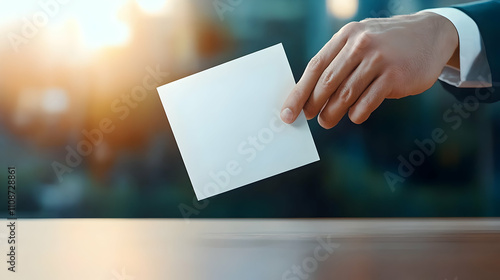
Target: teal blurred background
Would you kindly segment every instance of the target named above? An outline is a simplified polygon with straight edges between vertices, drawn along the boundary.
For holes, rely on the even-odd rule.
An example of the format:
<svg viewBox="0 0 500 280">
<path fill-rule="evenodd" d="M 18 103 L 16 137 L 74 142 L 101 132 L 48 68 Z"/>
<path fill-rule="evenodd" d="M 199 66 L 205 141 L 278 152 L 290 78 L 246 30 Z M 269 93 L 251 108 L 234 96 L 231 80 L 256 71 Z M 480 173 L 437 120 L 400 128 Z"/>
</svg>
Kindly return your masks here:
<svg viewBox="0 0 500 280">
<path fill-rule="evenodd" d="M 17 168 L 18 217 L 176 217 L 274 217 L 279 218 L 310 217 L 381 217 L 500 216 L 500 153 L 496 144 L 500 138 L 500 104 L 483 105 L 463 119 L 457 130 L 443 116 L 457 101 L 438 84 L 423 94 L 398 100 L 387 100 L 363 125 L 355 125 L 345 118 L 332 130 L 323 130 L 314 119 L 309 122 L 321 161 L 197 203 L 186 171 L 156 91 L 151 88 L 139 103 L 126 98 L 148 75 L 157 86 L 186 76 L 260 49 L 282 42 L 287 53 L 295 78 L 299 79 L 309 59 L 346 23 L 370 17 L 384 17 L 465 2 L 432 0 L 410 1 L 388 0 L 181 0 L 71 1 L 42 0 L 38 1 L 0 1 L 0 158 L 2 178 L 0 200 L 6 202 L 8 165 Z M 399 154 L 406 158 L 418 148 L 414 141 L 430 138 L 435 128 L 443 129 L 448 137 L 409 177 L 393 186 L 385 178 L 386 171 L 398 175 Z M 65 163 L 68 150 L 74 149 L 86 138 L 82 132 L 97 129 L 103 119 L 109 119 L 115 127 L 72 168 Z M 65 173 L 58 178 L 54 166 L 66 165 Z"/>
</svg>

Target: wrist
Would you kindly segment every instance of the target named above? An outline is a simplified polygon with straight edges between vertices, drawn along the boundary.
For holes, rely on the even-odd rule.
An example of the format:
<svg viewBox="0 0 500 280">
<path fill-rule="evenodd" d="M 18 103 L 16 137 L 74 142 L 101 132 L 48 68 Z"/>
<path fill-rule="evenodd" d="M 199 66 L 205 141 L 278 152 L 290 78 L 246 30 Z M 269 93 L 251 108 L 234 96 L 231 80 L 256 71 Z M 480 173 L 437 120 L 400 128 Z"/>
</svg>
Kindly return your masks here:
<svg viewBox="0 0 500 280">
<path fill-rule="evenodd" d="M 460 69 L 459 48 L 459 38 L 458 33 L 453 23 L 447 18 L 439 14 L 431 12 L 423 11 L 418 13 L 418 14 L 426 16 L 428 20 L 432 22 L 432 28 L 434 29 L 434 33 L 435 37 L 433 39 L 436 43 L 437 49 L 439 56 L 445 60 L 445 64 Z"/>
</svg>

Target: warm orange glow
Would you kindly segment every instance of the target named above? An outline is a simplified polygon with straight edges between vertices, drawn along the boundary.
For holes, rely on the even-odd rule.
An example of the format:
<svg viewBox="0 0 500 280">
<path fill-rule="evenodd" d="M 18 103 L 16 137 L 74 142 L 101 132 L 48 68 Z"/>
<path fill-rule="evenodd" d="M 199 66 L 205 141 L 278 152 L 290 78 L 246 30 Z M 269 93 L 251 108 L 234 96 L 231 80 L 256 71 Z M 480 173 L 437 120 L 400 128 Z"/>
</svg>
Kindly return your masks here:
<svg viewBox="0 0 500 280">
<path fill-rule="evenodd" d="M 33 30 L 33 38 L 45 32 L 49 35 L 55 30 L 60 29 L 60 26 L 65 26 L 75 23 L 78 29 L 81 41 L 84 47 L 94 49 L 109 46 L 121 45 L 126 43 L 130 33 L 126 24 L 118 18 L 118 14 L 121 8 L 128 3 L 126 1 L 30 1 L 5 1 L 0 3 L 0 24 L 10 23 L 19 26 L 11 31 L 22 37 L 32 37 L 22 34 L 27 28 Z M 142 1 L 140 2 L 147 3 L 152 1 Z M 150 4 L 146 7 L 155 7 Z M 65 34 L 57 34 L 62 37 Z"/>
<path fill-rule="evenodd" d="M 207 57 L 215 57 L 228 47 L 232 41 L 223 25 L 219 21 L 213 22 L 201 12 L 202 3 L 182 0 L 112 0 L 107 1 L 89 0 L 27 0 L 8 3 L 0 0 L 0 31 L 7 36 L 7 40 L 0 40 L 0 76 L 4 77 L 0 82 L 0 119 L 5 120 L 10 134 L 21 139 L 28 139 L 42 149 L 48 148 L 57 149 L 64 153 L 66 145 L 70 144 L 73 149 L 85 137 L 82 130 L 91 131 L 99 127 L 102 120 L 109 119 L 117 128 L 109 133 L 85 160 L 88 171 L 97 180 L 106 180 L 122 151 L 142 150 L 165 126 L 165 117 L 152 117 L 163 113 L 154 87 L 200 70 L 200 61 Z M 127 103 L 126 99 L 137 86 L 142 86 L 145 77 L 155 75 L 144 99 Z"/>
</svg>

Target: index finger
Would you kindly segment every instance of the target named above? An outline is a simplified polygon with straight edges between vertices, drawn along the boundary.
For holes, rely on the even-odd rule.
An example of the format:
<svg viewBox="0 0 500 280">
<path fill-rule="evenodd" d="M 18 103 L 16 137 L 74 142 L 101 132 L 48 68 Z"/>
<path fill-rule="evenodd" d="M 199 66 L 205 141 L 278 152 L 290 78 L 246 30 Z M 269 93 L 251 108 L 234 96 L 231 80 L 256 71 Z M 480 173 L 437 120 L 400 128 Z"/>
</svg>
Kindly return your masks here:
<svg viewBox="0 0 500 280">
<path fill-rule="evenodd" d="M 317 54 L 311 59 L 298 83 L 294 87 L 292 91 L 285 101 L 281 111 L 281 119 L 286 123 L 290 124 L 294 122 L 302 110 L 305 104 L 315 87 L 315 86 L 323 72 L 330 63 L 337 55 L 346 43 L 347 39 L 343 36 L 339 36 L 338 33 L 333 36 Z"/>
</svg>

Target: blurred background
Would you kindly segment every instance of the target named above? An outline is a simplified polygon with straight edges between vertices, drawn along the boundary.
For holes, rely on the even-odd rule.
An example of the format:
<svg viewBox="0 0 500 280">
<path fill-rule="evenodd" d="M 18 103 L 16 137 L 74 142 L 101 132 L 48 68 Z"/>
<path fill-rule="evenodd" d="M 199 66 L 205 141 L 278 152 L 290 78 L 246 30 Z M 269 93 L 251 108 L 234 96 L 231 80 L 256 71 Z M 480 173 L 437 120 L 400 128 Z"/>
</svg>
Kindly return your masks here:
<svg viewBox="0 0 500 280">
<path fill-rule="evenodd" d="M 337 30 L 350 21 L 411 13 L 427 8 L 445 6 L 469 1 L 425 0 L 132 0 L 94 1 L 68 0 L 12 1 L 0 0 L 0 164 L 4 189 L 0 194 L 0 201 L 6 201 L 7 166 L 17 167 L 18 217 L 175 217 L 270 217 L 283 218 L 306 217 L 419 217 L 448 216 L 500 216 L 500 153 L 496 144 L 500 137 L 500 104 L 482 105 L 467 117 L 461 118 L 461 125 L 456 129 L 442 117 L 457 101 L 438 84 L 423 94 L 394 101 L 387 101 L 362 125 L 353 125 L 346 117 L 335 129 L 323 130 L 314 119 L 309 122 L 321 161 L 212 198 L 199 204 L 194 201 L 194 193 L 155 87 L 278 43 L 282 42 L 287 53 L 295 78 L 299 79 L 308 61 Z M 448 137 L 411 175 L 394 185 L 386 180 L 387 171 L 397 175 L 400 155 L 407 159 L 411 152 L 418 149 L 415 140 L 430 138 L 435 127 L 443 129 Z M 90 141 L 86 135 L 94 136 L 94 144 L 84 145 Z M 103 121 L 109 132 L 102 132 Z"/>
</svg>

